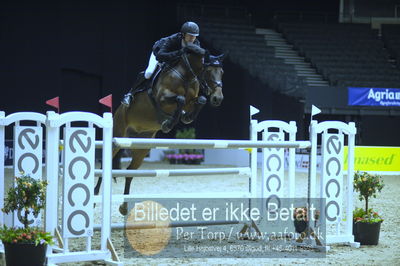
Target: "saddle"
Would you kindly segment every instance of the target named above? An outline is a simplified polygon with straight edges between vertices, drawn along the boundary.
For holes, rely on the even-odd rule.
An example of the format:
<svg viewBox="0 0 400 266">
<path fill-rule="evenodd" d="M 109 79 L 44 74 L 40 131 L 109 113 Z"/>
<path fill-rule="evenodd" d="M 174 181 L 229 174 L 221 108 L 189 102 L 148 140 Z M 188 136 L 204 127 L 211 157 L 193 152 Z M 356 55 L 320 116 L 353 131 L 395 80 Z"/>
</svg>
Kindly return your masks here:
<svg viewBox="0 0 400 266">
<path fill-rule="evenodd" d="M 137 79 L 136 83 L 132 89 L 132 94 L 133 96 L 138 93 L 151 90 L 156 81 L 163 69 L 163 66 L 158 65 L 155 71 L 150 79 L 145 79 L 144 76 L 144 71 L 140 72 L 138 76 L 138 81 Z"/>
</svg>

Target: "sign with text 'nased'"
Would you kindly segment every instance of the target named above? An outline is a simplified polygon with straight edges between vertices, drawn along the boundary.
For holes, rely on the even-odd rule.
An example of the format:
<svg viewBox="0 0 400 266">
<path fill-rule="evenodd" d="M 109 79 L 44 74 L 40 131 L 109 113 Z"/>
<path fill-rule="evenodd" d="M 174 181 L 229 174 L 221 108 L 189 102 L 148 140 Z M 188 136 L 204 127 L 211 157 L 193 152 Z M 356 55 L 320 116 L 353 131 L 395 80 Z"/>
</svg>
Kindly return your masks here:
<svg viewBox="0 0 400 266">
<path fill-rule="evenodd" d="M 355 170 L 364 171 L 389 172 L 400 172 L 400 147 L 391 147 L 369 146 L 355 146 L 355 155 L 354 168 Z M 345 169 L 347 169 L 347 157 L 348 147 L 345 147 L 344 154 L 345 152 Z"/>
</svg>

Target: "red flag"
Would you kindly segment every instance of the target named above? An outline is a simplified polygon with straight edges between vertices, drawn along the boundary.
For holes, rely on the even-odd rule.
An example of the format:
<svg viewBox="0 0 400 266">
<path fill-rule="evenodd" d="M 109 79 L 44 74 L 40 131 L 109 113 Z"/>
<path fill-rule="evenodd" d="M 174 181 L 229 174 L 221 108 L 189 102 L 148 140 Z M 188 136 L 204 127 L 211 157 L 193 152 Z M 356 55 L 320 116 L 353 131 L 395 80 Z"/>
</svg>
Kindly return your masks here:
<svg viewBox="0 0 400 266">
<path fill-rule="evenodd" d="M 109 94 L 109 95 L 105 97 L 100 99 L 99 102 L 100 103 L 110 108 L 112 114 L 112 94 Z"/>
<path fill-rule="evenodd" d="M 55 97 L 46 101 L 46 104 L 51 106 L 57 108 L 59 114 L 60 110 L 59 101 L 59 96 L 58 96 L 56 97 Z"/>
</svg>

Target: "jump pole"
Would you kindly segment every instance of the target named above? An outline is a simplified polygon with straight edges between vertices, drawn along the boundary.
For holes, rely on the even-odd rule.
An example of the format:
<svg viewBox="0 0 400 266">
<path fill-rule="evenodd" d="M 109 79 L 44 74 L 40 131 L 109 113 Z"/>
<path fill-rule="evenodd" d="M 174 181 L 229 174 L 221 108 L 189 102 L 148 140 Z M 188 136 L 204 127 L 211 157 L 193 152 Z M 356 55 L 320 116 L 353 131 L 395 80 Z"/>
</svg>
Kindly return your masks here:
<svg viewBox="0 0 400 266">
<path fill-rule="evenodd" d="M 207 221 L 185 222 L 172 222 L 165 226 L 154 223 L 143 223 L 135 224 L 115 223 L 111 224 L 111 229 L 115 230 L 136 229 L 144 229 L 165 228 L 187 227 L 202 226 L 220 225 L 235 224 L 239 224 L 240 222 L 241 221 L 236 221 L 217 220 L 215 221 Z M 96 223 L 93 227 L 94 230 L 97 231 L 101 229 L 101 225 L 97 224 Z"/>
</svg>

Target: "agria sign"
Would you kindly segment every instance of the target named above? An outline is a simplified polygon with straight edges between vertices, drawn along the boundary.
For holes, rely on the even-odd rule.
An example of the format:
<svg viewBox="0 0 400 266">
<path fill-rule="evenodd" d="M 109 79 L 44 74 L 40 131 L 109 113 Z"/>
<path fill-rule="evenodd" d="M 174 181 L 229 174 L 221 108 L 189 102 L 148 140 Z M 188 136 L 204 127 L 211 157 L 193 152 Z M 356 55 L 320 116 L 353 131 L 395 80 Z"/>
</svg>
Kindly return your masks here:
<svg viewBox="0 0 400 266">
<path fill-rule="evenodd" d="M 348 87 L 348 105 L 353 105 L 374 106 L 400 106 L 400 89 L 388 88 L 378 88 Z"/>
</svg>

